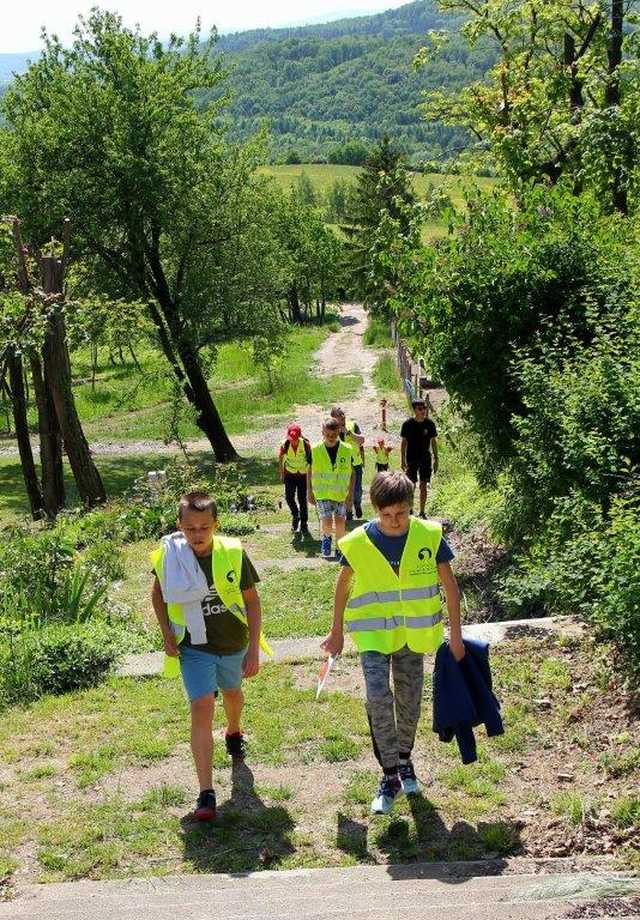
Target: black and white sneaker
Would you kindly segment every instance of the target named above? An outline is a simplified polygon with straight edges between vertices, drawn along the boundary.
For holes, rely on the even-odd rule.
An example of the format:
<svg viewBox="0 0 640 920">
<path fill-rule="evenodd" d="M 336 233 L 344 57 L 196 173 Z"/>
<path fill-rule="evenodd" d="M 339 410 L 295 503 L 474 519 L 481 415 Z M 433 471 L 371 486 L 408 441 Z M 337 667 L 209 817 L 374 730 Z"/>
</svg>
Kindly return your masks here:
<svg viewBox="0 0 640 920">
<path fill-rule="evenodd" d="M 375 814 L 386 814 L 390 813 L 398 796 L 402 794 L 403 789 L 398 775 L 383 774 L 379 787 L 378 793 L 371 803 L 371 812 Z"/>
<path fill-rule="evenodd" d="M 407 795 L 417 794 L 420 790 L 420 784 L 416 776 L 414 768 L 411 759 L 400 763 L 398 771 L 399 776 L 403 791 Z"/>
</svg>

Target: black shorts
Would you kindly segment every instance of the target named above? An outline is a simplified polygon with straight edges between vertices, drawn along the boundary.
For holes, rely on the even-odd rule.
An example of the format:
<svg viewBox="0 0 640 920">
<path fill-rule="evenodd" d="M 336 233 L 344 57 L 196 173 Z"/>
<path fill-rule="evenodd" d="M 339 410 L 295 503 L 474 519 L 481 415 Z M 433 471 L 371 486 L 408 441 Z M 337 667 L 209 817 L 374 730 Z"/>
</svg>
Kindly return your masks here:
<svg viewBox="0 0 640 920">
<path fill-rule="evenodd" d="M 429 460 L 424 459 L 416 462 L 407 462 L 406 472 L 410 480 L 415 484 L 419 478 L 421 483 L 429 483 L 431 478 L 432 470 L 431 464 Z"/>
<path fill-rule="evenodd" d="M 378 472 L 387 471 L 389 468 L 389 464 L 385 464 L 379 463 L 376 462 L 376 472 Z"/>
</svg>

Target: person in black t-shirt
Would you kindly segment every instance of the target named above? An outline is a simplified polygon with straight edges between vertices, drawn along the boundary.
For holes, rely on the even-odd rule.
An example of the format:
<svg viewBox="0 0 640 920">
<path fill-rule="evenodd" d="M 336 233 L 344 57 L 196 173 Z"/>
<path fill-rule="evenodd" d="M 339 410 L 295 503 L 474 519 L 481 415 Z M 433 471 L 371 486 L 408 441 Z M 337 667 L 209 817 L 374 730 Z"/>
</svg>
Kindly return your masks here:
<svg viewBox="0 0 640 920">
<path fill-rule="evenodd" d="M 415 485 L 420 478 L 420 517 L 424 519 L 428 488 L 432 473 L 436 473 L 438 468 L 437 431 L 435 424 L 428 416 L 428 410 L 425 401 L 421 399 L 414 399 L 412 403 L 414 417 L 406 420 L 403 424 L 401 430 L 401 467 Z"/>
</svg>

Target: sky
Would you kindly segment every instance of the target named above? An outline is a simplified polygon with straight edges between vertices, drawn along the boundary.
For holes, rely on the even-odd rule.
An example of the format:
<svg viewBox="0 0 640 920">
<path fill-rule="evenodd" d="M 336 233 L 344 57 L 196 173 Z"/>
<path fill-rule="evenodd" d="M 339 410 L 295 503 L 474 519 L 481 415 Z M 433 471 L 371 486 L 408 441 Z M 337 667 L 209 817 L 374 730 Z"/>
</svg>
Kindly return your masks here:
<svg viewBox="0 0 640 920">
<path fill-rule="evenodd" d="M 306 0 L 302 3 L 298 0 L 236 0 L 232 3 L 220 0 L 180 0 L 176 5 L 159 3 L 155 0 L 55 0 L 22 0 L 22 2 L 3 4 L 2 19 L 0 30 L 0 53 L 35 51 L 40 47 L 40 27 L 44 24 L 49 32 L 55 32 L 64 43 L 68 43 L 78 14 L 86 14 L 94 4 L 119 12 L 128 26 L 139 24 L 145 32 L 156 31 L 162 39 L 172 32 L 187 34 L 199 15 L 206 31 L 214 24 L 220 32 L 239 31 L 259 27 L 276 27 L 326 21 L 356 15 L 372 13 L 401 6 L 409 0 Z"/>
</svg>

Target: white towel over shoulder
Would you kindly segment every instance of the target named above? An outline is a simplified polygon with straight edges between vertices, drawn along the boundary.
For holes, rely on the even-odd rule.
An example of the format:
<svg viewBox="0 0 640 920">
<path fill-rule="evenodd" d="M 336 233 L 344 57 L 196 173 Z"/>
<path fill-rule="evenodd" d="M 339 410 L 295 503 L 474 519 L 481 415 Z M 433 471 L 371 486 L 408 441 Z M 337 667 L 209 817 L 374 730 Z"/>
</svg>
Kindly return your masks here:
<svg viewBox="0 0 640 920">
<path fill-rule="evenodd" d="M 163 575 L 161 586 L 165 603 L 176 603 L 182 605 L 188 631 L 192 645 L 201 645 L 207 642 L 205 621 L 202 609 L 202 602 L 209 592 L 207 581 L 195 555 L 183 534 L 178 531 L 162 538 L 162 545 L 164 546 Z"/>
</svg>

